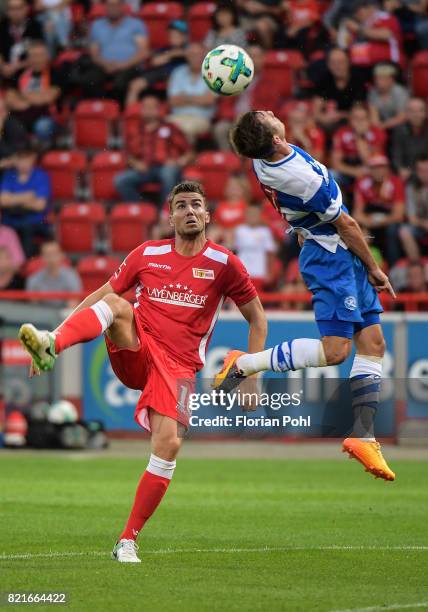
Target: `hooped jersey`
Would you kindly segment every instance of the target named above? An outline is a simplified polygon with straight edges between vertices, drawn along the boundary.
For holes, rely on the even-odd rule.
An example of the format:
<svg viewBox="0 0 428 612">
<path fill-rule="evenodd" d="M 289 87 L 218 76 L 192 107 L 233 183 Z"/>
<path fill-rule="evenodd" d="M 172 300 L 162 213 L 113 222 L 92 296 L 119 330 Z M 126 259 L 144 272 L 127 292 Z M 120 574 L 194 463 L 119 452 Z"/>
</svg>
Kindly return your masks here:
<svg viewBox="0 0 428 612">
<path fill-rule="evenodd" d="M 303 234 L 305 238 L 313 239 L 330 252 L 336 252 L 338 244 L 346 248 L 332 222 L 338 218 L 343 210 L 347 211 L 342 201 L 342 195 L 339 187 L 333 177 L 324 164 L 317 161 L 305 151 L 294 145 L 290 145 L 292 151 L 288 156 L 277 162 L 269 162 L 259 159 L 253 160 L 254 170 L 264 192 L 278 211 L 290 225 L 292 230 L 296 230 Z"/>
</svg>

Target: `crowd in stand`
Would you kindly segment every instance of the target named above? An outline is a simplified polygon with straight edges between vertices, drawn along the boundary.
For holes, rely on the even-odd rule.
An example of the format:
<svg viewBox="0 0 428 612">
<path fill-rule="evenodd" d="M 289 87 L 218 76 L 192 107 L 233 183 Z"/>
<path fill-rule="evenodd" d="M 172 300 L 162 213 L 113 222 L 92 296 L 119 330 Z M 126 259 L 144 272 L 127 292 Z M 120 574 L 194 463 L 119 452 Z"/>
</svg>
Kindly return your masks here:
<svg viewBox="0 0 428 612">
<path fill-rule="evenodd" d="M 119 109 L 115 137 L 106 143 L 106 148 L 123 153 L 124 165 L 111 177 L 116 195 L 101 204 L 110 212 L 120 203 L 153 202 L 158 220 L 150 226 L 148 237 L 159 238 L 170 236 L 165 199 L 171 187 L 182 178 L 198 176 L 200 155 L 207 151 L 230 154 L 228 132 L 235 117 L 252 108 L 270 109 L 285 121 L 288 139 L 330 167 L 343 192 L 346 205 L 364 229 L 372 249 L 382 266 L 389 271 L 397 291 L 426 291 L 428 275 L 428 86 L 411 74 L 415 58 L 425 58 L 428 81 L 428 0 L 239 0 L 228 2 L 141 3 L 137 0 L 107 0 L 102 4 L 71 0 L 6 0 L 0 3 L 0 169 L 0 290 L 23 288 L 33 291 L 80 291 L 82 284 L 74 268 L 76 253 L 65 253 L 56 227 L 58 215 L 69 203 L 52 193 L 52 179 L 42 160 L 49 150 L 77 149 L 73 127 L 75 112 L 84 100 L 114 100 Z M 260 291 L 304 291 L 296 262 L 298 243 L 256 186 L 248 164 L 242 160 L 232 167 L 216 197 L 210 197 L 212 219 L 208 236 L 238 253 Z M 206 51 L 225 42 L 245 47 L 255 63 L 255 78 L 251 86 L 238 97 L 220 98 L 207 89 L 199 71 Z M 110 243 L 104 233 L 94 246 L 99 254 L 111 254 Z M 138 108 L 138 119 L 124 126 L 128 110 Z M 158 11 L 163 30 L 150 20 L 150 7 Z M 75 199 L 91 199 L 92 194 L 82 188 Z M 84 153 L 90 161 L 98 151 L 88 146 Z"/>
</svg>

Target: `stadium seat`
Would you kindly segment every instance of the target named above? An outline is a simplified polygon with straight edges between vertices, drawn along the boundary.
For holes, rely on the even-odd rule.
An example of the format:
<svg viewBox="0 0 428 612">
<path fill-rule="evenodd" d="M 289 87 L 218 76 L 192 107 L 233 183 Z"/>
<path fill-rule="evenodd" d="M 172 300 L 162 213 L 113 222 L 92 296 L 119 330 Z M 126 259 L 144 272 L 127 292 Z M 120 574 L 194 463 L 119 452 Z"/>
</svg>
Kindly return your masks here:
<svg viewBox="0 0 428 612">
<path fill-rule="evenodd" d="M 203 40 L 212 26 L 212 16 L 216 8 L 216 4 L 213 2 L 197 2 L 189 9 L 188 18 L 190 34 L 190 40 L 193 42 L 199 42 Z"/>
<path fill-rule="evenodd" d="M 116 101 L 110 100 L 102 100 L 95 99 L 82 101 L 78 104 L 74 114 L 73 133 L 75 146 L 78 147 L 94 149 L 104 149 L 109 147 L 113 134 L 114 125 L 118 118 L 120 113 L 119 105 Z"/>
<path fill-rule="evenodd" d="M 87 159 L 85 153 L 78 151 L 50 151 L 45 154 L 42 159 L 42 166 L 48 173 L 51 179 L 52 193 L 53 200 L 73 199 L 79 196 L 79 189 L 83 173 L 87 165 Z"/>
<path fill-rule="evenodd" d="M 168 25 L 171 20 L 183 18 L 183 8 L 181 4 L 177 2 L 148 2 L 143 5 L 139 14 L 144 21 L 149 31 L 150 45 L 151 50 L 169 46 Z"/>
<path fill-rule="evenodd" d="M 97 289 L 108 281 L 110 277 L 117 269 L 121 263 L 120 259 L 110 256 L 94 255 L 96 256 L 88 256 L 80 260 L 77 269 L 82 281 L 83 289 L 91 292 Z"/>
<path fill-rule="evenodd" d="M 224 190 L 227 179 L 230 174 L 241 169 L 241 163 L 238 157 L 232 152 L 203 152 L 197 156 L 195 166 L 185 170 L 184 173 L 187 179 L 200 177 L 202 182 L 208 199 L 215 200 L 222 198 L 224 195 Z"/>
<path fill-rule="evenodd" d="M 64 206 L 60 212 L 58 218 L 58 235 L 59 241 L 64 251 L 75 253 L 87 253 L 95 249 L 99 226 L 105 222 L 105 211 L 103 206 L 98 203 L 72 203 Z"/>
<path fill-rule="evenodd" d="M 156 207 L 149 203 L 123 203 L 115 206 L 112 211 L 110 218 L 110 224 L 111 248 L 113 252 L 128 252 L 136 247 L 147 239 L 149 227 L 155 223 L 158 216 Z"/>
<path fill-rule="evenodd" d="M 284 97 L 289 97 L 293 96 L 294 77 L 293 73 L 299 69 L 304 65 L 304 61 L 298 68 L 297 56 L 293 52 L 280 50 L 281 51 L 270 51 L 266 52 L 264 67 L 264 74 L 275 86 L 279 94 Z"/>
<path fill-rule="evenodd" d="M 424 98 L 428 97 L 428 51 L 424 50 L 417 53 L 414 57 L 411 63 L 412 85 L 413 95 Z"/>
<path fill-rule="evenodd" d="M 115 175 L 125 169 L 126 163 L 124 154 L 117 152 L 111 152 L 105 151 L 95 155 L 91 164 L 91 172 L 89 178 L 89 187 L 93 198 L 100 201 L 117 199 L 119 195 L 116 191 L 114 184 L 114 179 Z"/>
</svg>

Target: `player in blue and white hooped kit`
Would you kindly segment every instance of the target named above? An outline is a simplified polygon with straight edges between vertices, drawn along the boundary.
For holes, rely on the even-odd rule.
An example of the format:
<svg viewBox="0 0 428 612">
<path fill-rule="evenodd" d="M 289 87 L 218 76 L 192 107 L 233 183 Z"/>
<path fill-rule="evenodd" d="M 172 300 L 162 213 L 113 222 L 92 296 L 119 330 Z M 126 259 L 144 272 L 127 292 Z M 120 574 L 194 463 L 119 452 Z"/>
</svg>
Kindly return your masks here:
<svg viewBox="0 0 428 612">
<path fill-rule="evenodd" d="M 239 384 L 243 378 L 261 371 L 285 372 L 310 367 L 319 367 L 341 363 L 350 355 L 354 341 L 356 352 L 350 375 L 354 424 L 353 436 L 344 440 L 343 449 L 362 463 L 369 472 L 386 480 L 394 480 L 395 476 L 384 460 L 379 446 L 374 437 L 373 422 L 378 402 L 385 343 L 380 323 L 381 308 L 377 293 L 385 290 L 395 297 L 391 284 L 372 256 L 358 223 L 350 216 L 343 202 L 340 189 L 328 169 L 300 148 L 287 142 L 285 125 L 271 111 L 251 111 L 242 115 L 231 130 L 231 143 L 238 154 L 253 159 L 254 170 L 264 191 L 274 206 L 290 225 L 290 230 L 297 233 L 301 249 L 299 264 L 302 276 L 313 297 L 313 307 L 321 339 L 296 338 L 284 341 L 272 348 L 255 354 L 245 354 L 239 351 L 230 352 L 214 382 L 216 388 L 230 390 Z"/>
</svg>

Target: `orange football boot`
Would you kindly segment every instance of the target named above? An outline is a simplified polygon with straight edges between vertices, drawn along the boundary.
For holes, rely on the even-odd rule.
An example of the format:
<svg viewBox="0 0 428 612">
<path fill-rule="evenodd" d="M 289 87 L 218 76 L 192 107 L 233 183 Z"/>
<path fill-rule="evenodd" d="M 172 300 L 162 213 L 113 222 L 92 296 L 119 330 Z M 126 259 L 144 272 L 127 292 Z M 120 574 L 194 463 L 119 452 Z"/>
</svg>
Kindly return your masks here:
<svg viewBox="0 0 428 612">
<path fill-rule="evenodd" d="M 390 481 L 395 481 L 395 473 L 389 468 L 382 455 L 380 444 L 376 441 L 364 441 L 357 438 L 346 438 L 343 442 L 342 452 L 348 452 L 350 458 L 355 458 L 365 467 L 366 471 L 371 473 L 377 478 L 381 478 Z"/>
<path fill-rule="evenodd" d="M 225 356 L 222 369 L 217 373 L 213 381 L 212 386 L 215 389 L 224 391 L 228 393 L 238 386 L 246 377 L 236 366 L 236 362 L 239 357 L 245 353 L 242 351 L 236 350 L 232 350 Z"/>
</svg>

